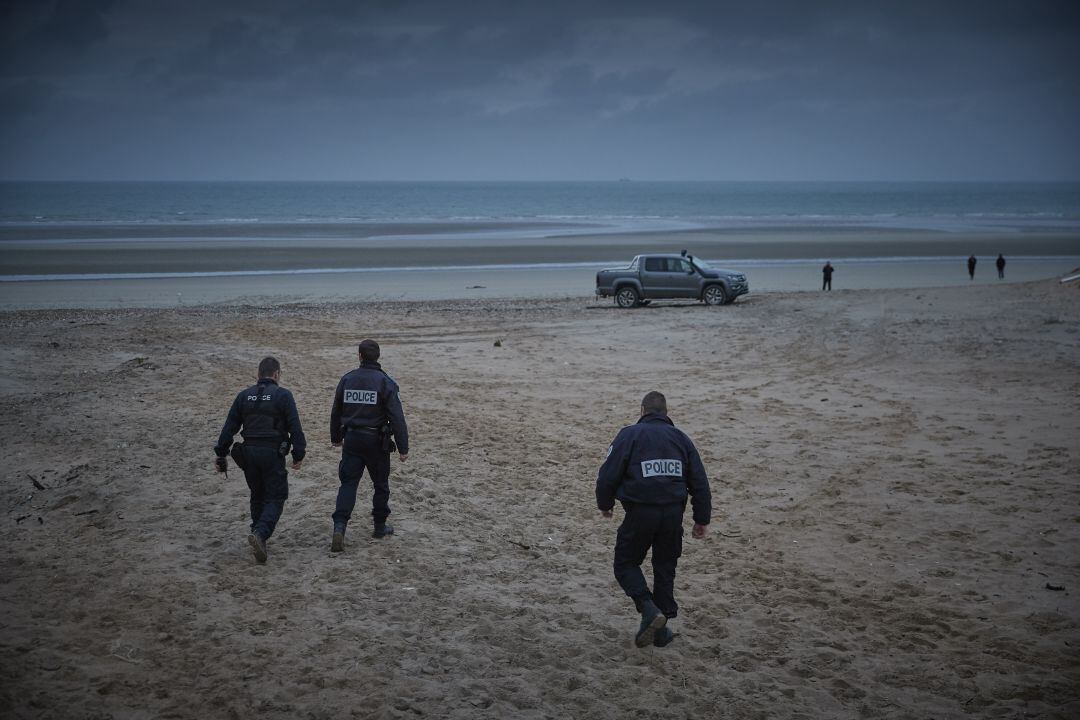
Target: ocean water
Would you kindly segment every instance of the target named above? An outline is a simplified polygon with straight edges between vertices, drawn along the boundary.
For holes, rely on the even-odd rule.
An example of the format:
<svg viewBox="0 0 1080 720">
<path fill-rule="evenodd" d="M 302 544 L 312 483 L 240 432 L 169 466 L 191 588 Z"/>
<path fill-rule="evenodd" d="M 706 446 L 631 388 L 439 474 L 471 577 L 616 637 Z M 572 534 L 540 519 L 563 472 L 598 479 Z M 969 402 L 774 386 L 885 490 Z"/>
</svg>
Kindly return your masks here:
<svg viewBox="0 0 1080 720">
<path fill-rule="evenodd" d="M 995 229 L 1080 229 L 1080 183 L 779 183 L 614 181 L 602 182 L 0 182 L 0 226 L 41 225 L 125 224 L 189 225 L 430 222 L 435 223 L 507 221 L 588 223 L 623 232 L 639 229 L 735 228 L 765 226 L 809 227 L 842 225 L 958 231 Z"/>
</svg>

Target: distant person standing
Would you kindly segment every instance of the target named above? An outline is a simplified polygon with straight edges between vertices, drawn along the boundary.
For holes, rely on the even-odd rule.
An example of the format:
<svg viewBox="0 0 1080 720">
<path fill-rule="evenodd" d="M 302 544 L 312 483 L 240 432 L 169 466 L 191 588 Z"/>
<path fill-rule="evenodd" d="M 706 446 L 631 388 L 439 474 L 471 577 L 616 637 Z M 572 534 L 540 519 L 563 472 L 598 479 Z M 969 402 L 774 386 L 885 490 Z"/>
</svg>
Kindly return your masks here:
<svg viewBox="0 0 1080 720">
<path fill-rule="evenodd" d="M 266 357 L 259 363 L 257 383 L 241 392 L 235 397 L 214 450 L 216 455 L 215 465 L 218 472 L 227 472 L 227 455 L 231 455 L 243 472 L 250 491 L 250 509 L 251 523 L 248 541 L 257 562 L 264 563 L 267 558 L 266 542 L 274 531 L 288 496 L 288 487 L 285 457 L 291 446 L 293 470 L 299 470 L 305 455 L 306 442 L 294 398 L 288 390 L 279 386 L 281 371 L 280 362 L 272 357 Z M 241 431 L 243 442 L 233 446 L 233 436 Z"/>
<path fill-rule="evenodd" d="M 344 537 L 355 503 L 359 482 L 366 468 L 373 484 L 372 514 L 374 527 L 372 536 L 377 539 L 393 534 L 393 527 L 385 522 L 390 513 L 389 500 L 390 455 L 396 448 L 401 462 L 407 461 L 409 440 L 397 383 L 379 365 L 380 347 L 374 340 L 364 339 L 358 346 L 360 366 L 342 377 L 335 391 L 331 415 L 331 444 L 343 449 L 338 471 L 340 484 L 334 513 L 331 551 L 340 553 L 344 548 Z"/>
<path fill-rule="evenodd" d="M 677 562 L 682 550 L 684 509 L 689 496 L 693 507 L 692 538 L 703 538 L 711 518 L 711 498 L 709 482 L 699 454 L 690 438 L 676 428 L 668 415 L 665 395 L 653 391 L 646 394 L 641 403 L 641 416 L 637 423 L 621 429 L 608 449 L 607 457 L 599 470 L 596 482 L 596 500 L 603 517 L 610 518 L 616 500 L 620 500 L 626 513 L 617 533 L 613 568 L 616 579 L 641 614 L 641 622 L 634 643 L 639 648 L 651 644 L 662 647 L 670 643 L 675 636 L 667 626 L 667 620 L 676 617 L 679 608 L 673 596 Z M 651 548 L 654 584 L 651 593 L 640 567 Z"/>
<path fill-rule="evenodd" d="M 998 273 L 999 279 L 1005 279 L 1004 270 L 1006 265 L 1006 261 L 1001 253 L 996 260 L 996 266 Z"/>
<path fill-rule="evenodd" d="M 823 275 L 823 282 L 822 291 L 831 291 L 832 277 L 834 269 L 830 262 L 828 260 L 822 269 Z"/>
<path fill-rule="evenodd" d="M 967 266 L 969 274 L 969 279 L 973 280 L 976 266 L 977 262 L 977 258 L 973 255 L 970 255 L 967 261 Z"/>
</svg>

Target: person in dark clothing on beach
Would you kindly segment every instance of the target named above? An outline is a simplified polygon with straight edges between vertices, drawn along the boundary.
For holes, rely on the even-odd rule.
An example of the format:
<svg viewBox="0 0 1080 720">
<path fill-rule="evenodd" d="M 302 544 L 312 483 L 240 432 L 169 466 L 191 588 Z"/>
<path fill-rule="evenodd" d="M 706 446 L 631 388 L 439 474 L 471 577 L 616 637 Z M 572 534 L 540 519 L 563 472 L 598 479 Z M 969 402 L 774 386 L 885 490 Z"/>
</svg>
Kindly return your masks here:
<svg viewBox="0 0 1080 720">
<path fill-rule="evenodd" d="M 666 622 L 677 616 L 678 606 L 673 595 L 677 562 L 682 550 L 683 515 L 688 497 L 692 500 L 694 524 L 691 537 L 703 538 L 711 518 L 711 496 L 709 482 L 699 454 L 690 438 L 676 428 L 668 416 L 665 396 L 654 390 L 643 397 L 639 422 L 621 429 L 610 447 L 596 479 L 596 500 L 603 517 L 612 518 L 615 499 L 620 500 L 626 513 L 617 533 L 613 566 L 615 577 L 626 594 L 633 600 L 642 620 L 635 638 L 635 646 L 666 646 L 675 638 Z M 653 586 L 651 593 L 640 567 L 650 548 L 652 552 Z"/>
<path fill-rule="evenodd" d="M 996 266 L 998 273 L 999 280 L 1005 278 L 1004 272 L 1006 261 L 1001 253 L 996 260 Z"/>
<path fill-rule="evenodd" d="M 827 290 L 831 291 L 832 277 L 834 269 L 830 262 L 828 260 L 822 269 L 823 275 L 823 284 L 822 289 L 823 291 Z"/>
<path fill-rule="evenodd" d="M 973 255 L 970 255 L 967 261 L 967 266 L 969 274 L 969 279 L 973 280 L 976 266 L 977 262 L 977 258 Z"/>
<path fill-rule="evenodd" d="M 239 393 L 234 400 L 214 450 L 216 456 L 215 467 L 220 472 L 227 472 L 227 456 L 231 455 L 244 473 L 250 492 L 250 509 L 251 523 L 248 541 L 257 562 L 264 563 L 267 558 L 266 542 L 271 536 L 282 513 L 288 494 L 287 472 L 284 460 L 291 446 L 293 470 L 299 470 L 306 453 L 306 443 L 295 401 L 289 390 L 279 386 L 281 375 L 280 363 L 274 357 L 266 357 L 259 363 L 257 383 Z M 233 447 L 233 438 L 239 430 L 244 440 Z"/>
<path fill-rule="evenodd" d="M 393 534 L 394 530 L 386 521 L 391 511 L 388 502 L 390 494 L 389 486 L 390 456 L 396 447 L 401 462 L 407 461 L 409 450 L 408 431 L 399 397 L 399 386 L 379 365 L 380 347 L 374 340 L 367 339 L 359 343 L 360 366 L 342 377 L 335 391 L 330 424 L 331 443 L 343 450 L 338 472 L 340 484 L 334 513 L 331 551 L 340 553 L 344 548 L 344 535 L 354 507 L 359 482 L 366 467 L 373 483 L 373 537 L 380 538 Z"/>
</svg>

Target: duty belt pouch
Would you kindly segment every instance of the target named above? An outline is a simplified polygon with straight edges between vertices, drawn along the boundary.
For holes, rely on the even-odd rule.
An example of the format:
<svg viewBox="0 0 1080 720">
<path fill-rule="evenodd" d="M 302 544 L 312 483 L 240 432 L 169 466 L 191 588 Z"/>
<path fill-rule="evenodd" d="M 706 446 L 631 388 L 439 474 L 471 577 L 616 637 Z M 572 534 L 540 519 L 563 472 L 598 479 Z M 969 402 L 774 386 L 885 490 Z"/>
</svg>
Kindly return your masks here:
<svg viewBox="0 0 1080 720">
<path fill-rule="evenodd" d="M 381 448 L 383 452 L 392 453 L 396 451 L 396 446 L 392 438 L 392 430 L 390 426 L 384 426 L 380 428 L 381 444 Z"/>
<path fill-rule="evenodd" d="M 233 444 L 230 451 L 230 455 L 235 463 L 241 470 L 245 470 L 245 462 L 243 452 L 243 442 L 238 442 Z"/>
</svg>

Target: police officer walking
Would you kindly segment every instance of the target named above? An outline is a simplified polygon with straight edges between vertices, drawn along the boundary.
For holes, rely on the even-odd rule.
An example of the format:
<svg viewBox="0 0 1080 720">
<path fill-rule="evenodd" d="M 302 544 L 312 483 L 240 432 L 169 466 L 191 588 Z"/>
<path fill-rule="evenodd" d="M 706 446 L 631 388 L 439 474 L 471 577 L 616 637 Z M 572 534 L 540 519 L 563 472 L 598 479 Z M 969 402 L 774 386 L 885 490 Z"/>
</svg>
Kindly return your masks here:
<svg viewBox="0 0 1080 720">
<path fill-rule="evenodd" d="M 374 523 L 373 537 L 378 538 L 393 534 L 393 527 L 385 522 L 391 511 L 388 503 L 390 492 L 389 487 L 390 455 L 396 448 L 402 463 L 408 458 L 408 432 L 396 382 L 385 373 L 379 363 L 380 347 L 374 340 L 366 339 L 359 343 L 360 366 L 343 376 L 336 388 L 331 415 L 331 443 L 343 449 L 339 468 L 340 486 L 332 519 L 334 523 L 331 550 L 337 552 L 343 551 L 345 531 L 354 507 L 359 483 L 366 467 L 373 483 L 372 515 Z"/>
<path fill-rule="evenodd" d="M 694 526 L 691 534 L 695 538 L 703 538 L 711 518 L 711 496 L 708 478 L 694 443 L 668 418 L 666 397 L 655 390 L 644 396 L 641 406 L 641 417 L 636 424 L 625 427 L 617 434 L 599 471 L 596 483 L 596 500 L 603 517 L 611 518 L 615 500 L 620 499 L 626 514 L 618 530 L 614 554 L 614 574 L 621 587 L 634 602 L 642 618 L 635 639 L 637 648 L 652 644 L 660 648 L 668 644 L 675 638 L 666 621 L 677 616 L 678 606 L 673 595 L 677 562 L 682 550 L 683 516 L 688 495 L 692 501 Z M 653 587 L 651 593 L 640 567 L 650 547 L 652 551 Z"/>
<path fill-rule="evenodd" d="M 306 451 L 306 442 L 294 398 L 289 390 L 279 386 L 281 374 L 280 362 L 272 357 L 266 357 L 258 365 L 258 383 L 242 391 L 234 399 L 214 450 L 216 455 L 215 466 L 219 472 L 227 472 L 227 455 L 231 455 L 244 473 L 250 492 L 251 525 L 248 540 L 257 562 L 264 563 L 267 558 L 266 544 L 282 514 L 284 502 L 289 497 L 285 457 L 291 445 L 293 470 L 299 470 Z M 233 436 L 240 432 L 244 441 L 233 446 Z"/>
</svg>

